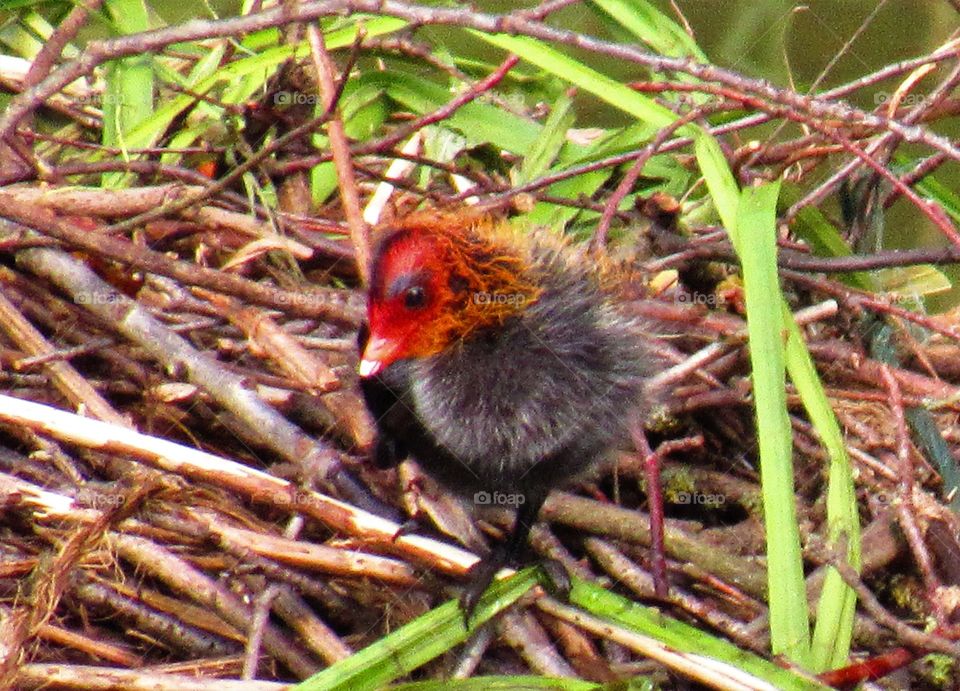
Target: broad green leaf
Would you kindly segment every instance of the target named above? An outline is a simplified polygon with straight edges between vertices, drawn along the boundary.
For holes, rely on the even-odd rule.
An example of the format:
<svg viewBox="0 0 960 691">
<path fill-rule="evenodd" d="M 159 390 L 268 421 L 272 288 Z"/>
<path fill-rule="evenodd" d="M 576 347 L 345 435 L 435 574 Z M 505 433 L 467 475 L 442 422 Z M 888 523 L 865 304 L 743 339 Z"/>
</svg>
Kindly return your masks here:
<svg viewBox="0 0 960 691">
<path fill-rule="evenodd" d="M 346 135 L 351 139 L 358 141 L 366 140 L 379 130 L 389 114 L 383 96 L 383 90 L 373 85 L 365 85 L 361 87 L 346 90 L 341 99 L 342 116 Z M 319 205 L 325 202 L 337 189 L 337 176 L 334 164 L 330 162 L 325 162 L 313 167 L 310 172 L 312 200 Z M 328 148 L 328 138 L 323 134 L 314 134 L 313 143 L 321 151 Z"/>
<path fill-rule="evenodd" d="M 278 67 L 290 58 L 307 56 L 310 50 L 305 41 L 295 46 L 284 46 L 266 50 L 261 54 L 238 59 L 220 68 L 212 75 L 190 85 L 191 90 L 201 94 L 207 93 L 217 85 L 231 85 L 248 75 L 256 74 L 263 85 Z M 154 114 L 125 135 L 125 140 L 129 148 L 151 147 L 165 131 L 171 122 L 185 110 L 193 106 L 197 101 L 191 96 L 185 94 L 170 98 L 159 104 Z M 361 26 L 369 38 L 401 30 L 407 23 L 390 17 L 372 18 L 357 16 L 352 27 L 335 30 L 325 37 L 327 48 L 333 50 L 352 45 Z"/>
</svg>

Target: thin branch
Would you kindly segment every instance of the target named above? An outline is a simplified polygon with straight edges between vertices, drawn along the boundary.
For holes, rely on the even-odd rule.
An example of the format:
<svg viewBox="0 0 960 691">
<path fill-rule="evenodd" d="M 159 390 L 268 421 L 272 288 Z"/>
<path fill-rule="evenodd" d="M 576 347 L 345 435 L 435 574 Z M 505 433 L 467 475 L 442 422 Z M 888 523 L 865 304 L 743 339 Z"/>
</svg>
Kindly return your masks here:
<svg viewBox="0 0 960 691">
<path fill-rule="evenodd" d="M 337 105 L 338 91 L 333 62 L 328 53 L 321 33 L 314 22 L 307 26 L 307 34 L 315 69 L 318 75 L 319 87 L 326 118 L 326 127 L 338 180 L 338 188 L 344 212 L 350 231 L 359 275 L 363 284 L 368 281 L 370 268 L 370 231 L 362 216 L 356 179 L 343 121 Z"/>
</svg>

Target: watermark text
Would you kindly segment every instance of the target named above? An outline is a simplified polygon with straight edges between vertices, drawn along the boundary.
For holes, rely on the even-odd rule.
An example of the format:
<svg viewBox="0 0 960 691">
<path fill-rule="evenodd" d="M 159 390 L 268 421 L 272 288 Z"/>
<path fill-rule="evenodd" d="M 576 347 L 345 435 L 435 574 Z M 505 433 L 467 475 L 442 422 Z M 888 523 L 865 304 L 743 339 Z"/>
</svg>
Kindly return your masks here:
<svg viewBox="0 0 960 691">
<path fill-rule="evenodd" d="M 482 491 L 474 493 L 474 501 L 477 505 L 490 506 L 514 506 L 518 507 L 525 503 L 525 496 L 520 493 L 509 493 L 497 491 L 492 492 Z"/>
</svg>

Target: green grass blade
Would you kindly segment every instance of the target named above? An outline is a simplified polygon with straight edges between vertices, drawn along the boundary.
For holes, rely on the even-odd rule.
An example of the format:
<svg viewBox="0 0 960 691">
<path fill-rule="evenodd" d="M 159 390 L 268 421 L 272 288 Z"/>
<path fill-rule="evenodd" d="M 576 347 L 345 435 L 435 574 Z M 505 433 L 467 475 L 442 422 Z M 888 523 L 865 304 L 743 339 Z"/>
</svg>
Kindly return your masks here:
<svg viewBox="0 0 960 691">
<path fill-rule="evenodd" d="M 26 7 L 32 7 L 39 4 L 38 0 L 3 0 L 0 4 L 0 9 L 8 11 L 15 9 Z"/>
<path fill-rule="evenodd" d="M 826 689 L 821 684 L 738 647 L 732 643 L 683 622 L 666 617 L 657 609 L 638 604 L 589 582 L 573 578 L 573 587 L 570 593 L 570 603 L 600 618 L 654 639 L 678 651 L 700 655 L 729 664 L 782 690 L 795 690 Z"/>
<path fill-rule="evenodd" d="M 690 35 L 666 15 L 645 0 L 592 0 L 591 4 L 602 10 L 621 27 L 629 32 L 656 52 L 663 55 L 678 57 L 690 56 L 705 64 L 709 60 Z"/>
<path fill-rule="evenodd" d="M 605 169 L 583 174 L 560 181 L 547 188 L 547 193 L 554 197 L 564 198 L 573 200 L 592 197 L 607 181 L 615 172 L 611 169 Z M 540 225 L 561 230 L 572 218 L 585 216 L 585 212 L 576 206 L 560 205 L 542 201 L 538 201 L 531 212 L 523 216 L 531 225 Z"/>
<path fill-rule="evenodd" d="M 125 151 L 138 146 L 128 141 L 127 136 L 141 123 L 150 118 L 154 110 L 154 83 L 153 56 L 146 54 L 123 58 L 110 63 L 106 73 L 106 88 L 103 109 L 103 144 L 108 147 L 118 147 Z M 107 0 L 106 7 L 120 34 L 135 34 L 149 29 L 149 16 L 144 0 Z M 133 178 L 130 173 L 105 173 L 102 178 L 103 187 L 122 187 Z"/>
<path fill-rule="evenodd" d="M 530 38 L 500 34 L 494 35 L 471 31 L 472 34 L 489 43 L 510 52 L 550 73 L 576 86 L 582 90 L 644 122 L 660 127 L 668 126 L 676 120 L 676 115 L 650 98 L 634 91 L 620 82 L 601 73 L 541 42 Z M 697 130 L 693 125 L 687 125 L 678 132 L 691 135 Z"/>
<path fill-rule="evenodd" d="M 736 251 L 740 254 L 740 240 L 737 223 L 740 200 L 739 187 L 716 140 L 706 133 L 702 133 L 695 139 L 695 153 L 710 196 L 724 226 L 727 230 Z"/>
<path fill-rule="evenodd" d="M 737 185 L 716 142 L 705 134 L 696 140 L 696 153 L 710 193 L 725 225 L 731 217 L 739 220 L 731 228 L 731 238 L 743 262 L 745 276 L 749 254 L 753 273 L 761 259 L 754 256 L 758 249 L 757 238 L 765 239 L 768 265 L 765 274 L 768 287 L 759 289 L 759 298 L 775 296 L 779 304 L 774 308 L 768 298 L 765 306 L 752 307 L 748 296 L 748 319 L 773 312 L 779 314 L 786 336 L 786 349 L 782 352 L 780 329 L 768 332 L 777 335 L 769 345 L 784 361 L 811 420 L 830 456 L 828 495 L 828 539 L 835 547 L 845 543 L 850 564 L 860 566 L 860 529 L 851 469 L 838 424 L 827 399 L 812 360 L 775 280 L 775 229 L 769 216 L 773 211 L 766 209 L 768 230 L 744 241 L 744 228 L 739 225 L 741 199 L 737 198 Z M 767 433 L 759 429 L 762 458 L 764 441 L 768 446 L 775 438 L 779 455 L 787 460 L 783 467 L 762 462 L 769 551 L 768 569 L 776 578 L 770 579 L 771 624 L 775 652 L 793 649 L 802 654 L 809 635 L 802 586 L 802 566 L 796 529 L 791 465 L 789 455 L 789 422 L 786 418 L 785 401 L 761 403 L 760 394 L 755 391 L 759 425 L 760 410 L 770 411 L 774 405 L 781 420 Z M 812 669 L 823 669 L 841 664 L 848 656 L 855 605 L 853 595 L 832 569 L 827 575 L 818 608 L 817 625 L 810 660 Z M 849 252 L 839 235 L 823 221 L 817 224 L 816 242 L 829 252 Z M 783 392 L 782 373 L 770 372 L 760 374 L 754 369 L 755 388 L 758 376 L 770 379 L 770 388 Z M 856 283 L 870 278 L 852 273 L 850 279 Z M 756 347 L 751 329 L 751 358 Z M 756 329 L 761 333 L 773 328 L 773 324 Z M 772 477 L 766 469 L 778 469 Z"/>
<path fill-rule="evenodd" d="M 558 155 L 566 140 L 567 131 L 572 125 L 576 118 L 572 110 L 572 99 L 564 93 L 553 104 L 550 114 L 543 126 L 541 134 L 528 152 L 524 159 L 514 184 L 520 185 L 529 182 L 541 175 L 549 168 Z"/>
<path fill-rule="evenodd" d="M 942 496 L 951 498 L 947 503 L 955 513 L 960 513 L 960 468 L 957 464 L 950 448 L 939 429 L 929 410 L 923 409 L 908 409 L 906 413 L 907 419 L 923 452 L 933 463 L 942 479 Z"/>
<path fill-rule="evenodd" d="M 916 182 L 914 186 L 919 193 L 935 202 L 955 221 L 960 221 L 960 195 L 938 180 L 936 175 L 930 174 Z M 899 175 L 914 170 L 920 161 L 900 153 L 894 156 L 896 166 L 894 172 Z"/>
<path fill-rule="evenodd" d="M 841 431 L 812 360 L 804 344 L 800 330 L 784 304 L 784 320 L 788 330 L 786 354 L 788 372 L 804 403 L 808 416 L 818 433 L 830 459 L 829 464 L 827 496 L 827 539 L 830 546 L 841 553 L 845 549 L 848 563 L 858 571 L 860 566 L 860 525 L 853 478 L 853 470 L 845 448 Z M 823 587 L 818 605 L 812 645 L 812 669 L 817 672 L 843 665 L 849 654 L 857 595 L 842 581 L 835 569 L 829 569 Z"/>
<path fill-rule="evenodd" d="M 744 189 L 740 200 L 736 223 L 742 264 L 761 472 L 761 479 L 767 540 L 767 559 L 772 653 L 784 655 L 803 666 L 808 666 L 810 648 L 809 623 L 793 482 L 792 431 L 787 411 L 785 384 L 785 331 L 782 298 L 777 274 L 776 209 L 779 187 L 778 183 Z"/>
<path fill-rule="evenodd" d="M 405 676 L 422 665 L 465 641 L 470 633 L 464 626 L 463 616 L 458 602 L 450 601 L 413 620 L 375 643 L 291 688 L 300 691 L 340 690 L 347 691 L 377 691 L 397 679 Z M 538 582 L 536 568 L 528 568 L 507 579 L 495 582 L 483 596 L 471 620 L 471 631 L 512 604 Z"/>
<path fill-rule="evenodd" d="M 29 31 L 20 23 L 16 21 L 11 21 L 0 26 L 0 43 L 4 44 L 15 54 L 26 59 L 33 60 L 41 49 L 43 44 L 33 33 Z"/>
<path fill-rule="evenodd" d="M 598 160 L 610 156 L 638 149 L 651 139 L 657 133 L 657 128 L 647 123 L 638 122 L 622 128 L 609 129 L 592 143 L 586 146 L 575 146 L 568 142 L 562 150 L 558 159 L 558 165 L 570 165 Z"/>
<path fill-rule="evenodd" d="M 479 676 L 460 680 L 446 679 L 400 684 L 388 687 L 393 691 L 562 691 L 602 691 L 604 687 L 596 683 L 578 679 L 531 676 Z M 654 691 L 653 683 L 647 680 L 645 685 L 637 684 L 631 678 L 629 688 L 625 686 L 617 686 L 622 691 Z"/>
<path fill-rule="evenodd" d="M 809 244 L 815 255 L 833 257 L 851 256 L 852 250 L 833 224 L 829 222 L 818 208 L 807 205 L 798 212 L 791 226 L 791 230 Z M 877 279 L 868 272 L 852 272 L 839 274 L 839 278 L 849 285 L 864 290 L 873 291 L 877 289 Z M 786 185 L 782 195 L 782 204 L 792 204 L 800 199 L 800 193 L 793 185 Z"/>
</svg>

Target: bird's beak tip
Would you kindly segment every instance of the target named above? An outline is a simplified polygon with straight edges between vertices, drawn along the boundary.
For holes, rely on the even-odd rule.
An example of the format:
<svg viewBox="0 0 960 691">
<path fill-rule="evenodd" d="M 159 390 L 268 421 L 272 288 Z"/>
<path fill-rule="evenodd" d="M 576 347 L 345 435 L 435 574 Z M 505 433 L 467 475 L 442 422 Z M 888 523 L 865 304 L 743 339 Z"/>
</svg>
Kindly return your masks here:
<svg viewBox="0 0 960 691">
<path fill-rule="evenodd" d="M 364 378 L 372 376 L 378 373 L 383 367 L 383 363 L 377 360 L 362 359 L 358 368 L 359 375 Z"/>
<path fill-rule="evenodd" d="M 395 359 L 395 342 L 376 336 L 372 336 L 365 345 L 358 370 L 359 375 L 364 378 L 376 375 Z"/>
</svg>

